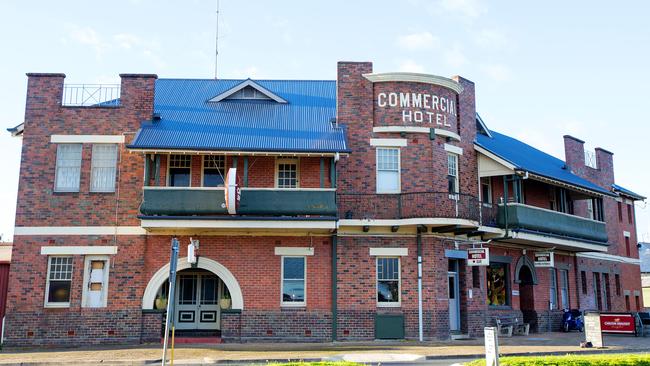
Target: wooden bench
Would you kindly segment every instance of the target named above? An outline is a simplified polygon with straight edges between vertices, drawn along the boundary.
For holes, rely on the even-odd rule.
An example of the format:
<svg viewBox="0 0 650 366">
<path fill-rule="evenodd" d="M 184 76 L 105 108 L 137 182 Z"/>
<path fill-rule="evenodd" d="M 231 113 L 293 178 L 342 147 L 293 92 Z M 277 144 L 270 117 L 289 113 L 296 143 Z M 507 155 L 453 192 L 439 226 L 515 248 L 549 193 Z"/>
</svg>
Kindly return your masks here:
<svg viewBox="0 0 650 366">
<path fill-rule="evenodd" d="M 507 337 L 512 337 L 513 334 L 518 335 L 528 336 L 530 328 L 530 324 L 523 322 L 519 317 L 509 316 L 501 316 L 496 319 L 496 324 L 499 335 L 503 335 Z"/>
</svg>

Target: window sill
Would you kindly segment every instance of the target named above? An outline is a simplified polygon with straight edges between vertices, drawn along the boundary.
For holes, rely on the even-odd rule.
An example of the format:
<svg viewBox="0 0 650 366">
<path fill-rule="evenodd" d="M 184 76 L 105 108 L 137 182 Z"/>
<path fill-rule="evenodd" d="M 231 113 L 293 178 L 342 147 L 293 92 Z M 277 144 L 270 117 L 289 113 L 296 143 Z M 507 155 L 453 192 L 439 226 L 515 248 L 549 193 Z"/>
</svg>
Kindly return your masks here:
<svg viewBox="0 0 650 366">
<path fill-rule="evenodd" d="M 70 308 L 70 303 L 46 303 L 44 306 L 44 308 L 49 309 L 55 309 Z"/>
<path fill-rule="evenodd" d="M 305 310 L 306 308 L 306 303 L 294 304 L 282 303 L 280 307 L 281 307 L 281 310 Z"/>
<path fill-rule="evenodd" d="M 377 303 L 376 307 L 377 306 L 379 308 L 399 308 L 401 307 L 401 303 L 399 302 L 395 303 Z"/>
<path fill-rule="evenodd" d="M 488 310 L 513 310 L 512 306 L 508 305 L 488 305 Z"/>
</svg>

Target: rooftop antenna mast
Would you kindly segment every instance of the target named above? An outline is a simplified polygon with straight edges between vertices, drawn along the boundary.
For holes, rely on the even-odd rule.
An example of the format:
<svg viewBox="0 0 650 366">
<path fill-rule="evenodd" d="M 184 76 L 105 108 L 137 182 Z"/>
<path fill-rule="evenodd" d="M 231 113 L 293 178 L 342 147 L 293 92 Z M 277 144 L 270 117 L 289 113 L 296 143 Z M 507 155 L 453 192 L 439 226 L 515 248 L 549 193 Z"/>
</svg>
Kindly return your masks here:
<svg viewBox="0 0 650 366">
<path fill-rule="evenodd" d="M 214 74 L 214 78 L 217 79 L 218 62 L 218 58 L 219 50 L 218 52 L 219 34 L 219 6 L 220 1 L 218 0 L 216 2 L 216 27 L 215 48 L 215 61 Z"/>
</svg>

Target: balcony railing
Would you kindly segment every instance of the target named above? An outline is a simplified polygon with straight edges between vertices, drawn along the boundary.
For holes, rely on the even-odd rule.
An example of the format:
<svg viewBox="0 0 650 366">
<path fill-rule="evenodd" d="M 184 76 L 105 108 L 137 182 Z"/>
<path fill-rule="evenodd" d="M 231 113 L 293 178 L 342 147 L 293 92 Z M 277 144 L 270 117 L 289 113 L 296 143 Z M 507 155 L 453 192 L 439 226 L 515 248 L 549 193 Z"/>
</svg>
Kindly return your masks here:
<svg viewBox="0 0 650 366">
<path fill-rule="evenodd" d="M 338 194 L 339 218 L 344 219 L 396 219 L 419 218 L 461 218 L 476 221 L 480 220 L 479 202 L 477 197 L 465 194 L 451 194 L 447 192 L 414 192 L 412 193 L 390 194 Z"/>
<path fill-rule="evenodd" d="M 65 84 L 63 91 L 62 106 L 83 107 L 94 106 L 97 107 L 112 107 L 120 105 L 120 84 Z"/>
<path fill-rule="evenodd" d="M 507 225 L 509 229 L 523 229 L 531 231 L 545 233 L 574 238 L 600 242 L 607 242 L 606 223 L 564 213 L 518 203 L 508 203 L 507 208 Z M 505 228 L 506 224 L 506 207 L 503 205 L 498 205 L 498 227 Z"/>
<path fill-rule="evenodd" d="M 241 197 L 237 211 L 237 215 L 288 216 L 336 216 L 335 189 L 285 189 L 263 188 L 241 188 Z M 143 215 L 176 216 L 229 215 L 225 203 L 224 188 L 178 187 L 144 187 L 143 200 L 140 210 Z"/>
</svg>

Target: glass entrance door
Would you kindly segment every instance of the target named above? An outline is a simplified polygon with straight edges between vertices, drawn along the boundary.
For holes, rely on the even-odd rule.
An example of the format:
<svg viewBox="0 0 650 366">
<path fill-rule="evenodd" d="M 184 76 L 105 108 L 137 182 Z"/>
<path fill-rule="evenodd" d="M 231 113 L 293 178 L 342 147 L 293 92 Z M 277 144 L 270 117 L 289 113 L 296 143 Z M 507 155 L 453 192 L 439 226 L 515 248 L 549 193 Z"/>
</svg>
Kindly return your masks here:
<svg viewBox="0 0 650 366">
<path fill-rule="evenodd" d="M 177 282 L 178 287 L 176 301 L 176 328 L 180 330 L 216 330 L 220 329 L 220 312 L 219 301 L 223 286 L 222 281 L 214 274 L 207 272 L 183 272 L 178 273 Z"/>
</svg>

